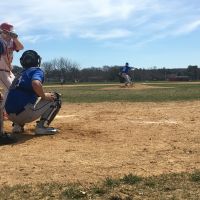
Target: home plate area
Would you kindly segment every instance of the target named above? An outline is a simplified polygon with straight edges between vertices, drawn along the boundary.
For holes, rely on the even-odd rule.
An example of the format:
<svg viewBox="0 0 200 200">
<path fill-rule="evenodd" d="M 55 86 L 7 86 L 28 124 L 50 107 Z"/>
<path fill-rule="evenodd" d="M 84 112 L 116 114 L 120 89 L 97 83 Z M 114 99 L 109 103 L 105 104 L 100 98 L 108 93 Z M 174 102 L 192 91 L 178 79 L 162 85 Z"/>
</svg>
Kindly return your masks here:
<svg viewBox="0 0 200 200">
<path fill-rule="evenodd" d="M 73 182 L 77 181 L 84 182 L 94 182 L 105 179 L 107 177 L 119 177 L 130 173 L 138 175 L 147 176 L 173 172 L 192 171 L 199 168 L 198 157 L 200 139 L 199 134 L 200 127 L 199 102 L 194 102 L 148 103 L 96 103 L 70 104 L 64 103 L 60 111 L 54 120 L 51 125 L 60 130 L 57 134 L 50 136 L 37 137 L 33 135 L 35 123 L 31 123 L 25 127 L 25 132 L 16 136 L 20 139 L 15 145 L 0 146 L 1 163 L 0 174 L 0 184 L 7 184 L 9 185 L 18 184 L 52 182 Z M 11 122 L 5 121 L 5 131 L 11 131 Z"/>
</svg>

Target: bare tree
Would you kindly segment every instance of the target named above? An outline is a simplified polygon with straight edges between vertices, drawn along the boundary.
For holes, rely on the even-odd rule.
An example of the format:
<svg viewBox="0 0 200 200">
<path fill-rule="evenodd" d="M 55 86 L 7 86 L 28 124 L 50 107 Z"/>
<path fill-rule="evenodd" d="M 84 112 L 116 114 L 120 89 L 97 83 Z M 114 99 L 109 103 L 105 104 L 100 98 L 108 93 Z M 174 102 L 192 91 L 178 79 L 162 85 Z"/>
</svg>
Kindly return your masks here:
<svg viewBox="0 0 200 200">
<path fill-rule="evenodd" d="M 54 59 L 49 62 L 46 62 L 42 63 L 42 66 L 44 69 L 47 79 L 57 81 L 67 82 L 65 81 L 73 82 L 78 79 L 79 79 L 79 65 L 75 62 L 73 62 L 66 58 L 60 57 L 62 58 L 56 59 Z"/>
</svg>

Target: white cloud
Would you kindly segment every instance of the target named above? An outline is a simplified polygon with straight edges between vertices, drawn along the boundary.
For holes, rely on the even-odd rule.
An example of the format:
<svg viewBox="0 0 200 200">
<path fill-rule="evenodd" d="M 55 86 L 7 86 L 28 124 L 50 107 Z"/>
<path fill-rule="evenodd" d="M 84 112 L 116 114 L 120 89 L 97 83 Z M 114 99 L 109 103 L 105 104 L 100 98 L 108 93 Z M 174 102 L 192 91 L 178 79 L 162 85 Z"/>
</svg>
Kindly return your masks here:
<svg viewBox="0 0 200 200">
<path fill-rule="evenodd" d="M 100 32 L 96 33 L 98 32 L 86 32 L 81 35 L 82 38 L 93 38 L 97 40 L 106 40 L 108 39 L 123 38 L 131 35 L 131 32 L 127 30 L 118 29 L 114 29 L 114 30 L 105 31 L 104 33 L 104 31 Z"/>
<path fill-rule="evenodd" d="M 98 40 L 109 40 L 119 38 L 129 38 L 134 42 L 152 41 L 157 39 L 175 35 L 179 35 L 189 33 L 198 29 L 200 25 L 199 15 L 200 5 L 197 0 L 190 0 L 192 1 L 182 0 L 171 1 L 165 0 L 50 0 L 46 1 L 36 0 L 19 0 L 15 2 L 12 0 L 0 1 L 2 21 L 7 21 L 13 23 L 17 32 L 31 42 L 36 42 L 44 38 L 52 38 L 59 33 L 60 37 L 67 37 L 74 36 L 84 38 L 90 38 Z"/>
<path fill-rule="evenodd" d="M 41 40 L 46 41 L 53 39 L 53 37 L 47 34 L 48 35 L 42 34 L 44 35 L 39 35 L 33 34 L 35 35 L 22 36 L 21 38 L 23 41 L 32 43 L 36 43 Z"/>
<path fill-rule="evenodd" d="M 187 34 L 194 31 L 200 27 L 200 19 L 192 22 L 187 23 L 189 24 L 185 24 L 174 32 L 174 35 L 178 35 Z"/>
</svg>

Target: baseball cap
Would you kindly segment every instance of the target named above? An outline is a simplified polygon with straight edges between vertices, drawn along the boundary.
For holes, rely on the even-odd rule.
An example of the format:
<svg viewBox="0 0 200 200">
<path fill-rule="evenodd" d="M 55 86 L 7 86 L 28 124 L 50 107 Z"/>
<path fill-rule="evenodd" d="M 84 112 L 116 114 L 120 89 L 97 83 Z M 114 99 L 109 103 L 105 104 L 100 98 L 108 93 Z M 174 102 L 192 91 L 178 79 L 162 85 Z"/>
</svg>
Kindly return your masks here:
<svg viewBox="0 0 200 200">
<path fill-rule="evenodd" d="M 13 25 L 12 25 L 8 23 L 2 23 L 0 26 L 1 31 L 2 30 L 9 31 L 9 32 L 13 31 L 13 27 L 14 29 Z"/>
</svg>

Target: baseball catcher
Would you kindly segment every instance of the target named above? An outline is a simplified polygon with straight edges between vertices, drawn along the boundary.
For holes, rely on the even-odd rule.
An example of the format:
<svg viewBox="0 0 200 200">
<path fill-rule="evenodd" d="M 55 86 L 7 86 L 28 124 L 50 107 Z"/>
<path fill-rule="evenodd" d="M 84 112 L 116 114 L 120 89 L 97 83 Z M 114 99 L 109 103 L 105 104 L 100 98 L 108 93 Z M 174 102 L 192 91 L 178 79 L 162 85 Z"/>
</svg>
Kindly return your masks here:
<svg viewBox="0 0 200 200">
<path fill-rule="evenodd" d="M 5 105 L 5 108 L 9 118 L 14 124 L 13 131 L 15 133 L 19 133 L 24 131 L 24 124 L 32 122 L 40 118 L 36 123 L 35 135 L 42 135 L 55 134 L 58 130 L 49 126 L 59 111 L 61 107 L 61 99 L 59 94 L 55 92 L 49 92 L 45 93 L 43 89 L 44 76 L 44 72 L 40 69 L 41 58 L 36 51 L 32 50 L 26 50 L 22 55 L 20 59 L 20 63 L 24 69 L 14 80 L 9 90 Z"/>
</svg>

